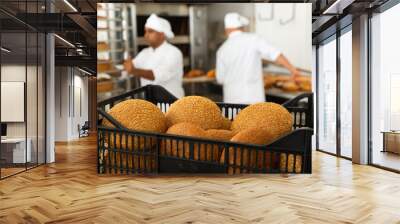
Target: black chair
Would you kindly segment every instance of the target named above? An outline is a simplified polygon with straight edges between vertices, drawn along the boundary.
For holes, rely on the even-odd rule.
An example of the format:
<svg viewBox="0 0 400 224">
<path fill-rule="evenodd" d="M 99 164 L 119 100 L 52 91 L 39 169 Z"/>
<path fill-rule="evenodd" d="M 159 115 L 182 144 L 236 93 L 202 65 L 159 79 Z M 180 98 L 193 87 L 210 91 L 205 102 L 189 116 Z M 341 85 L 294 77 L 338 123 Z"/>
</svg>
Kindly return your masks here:
<svg viewBox="0 0 400 224">
<path fill-rule="evenodd" d="M 78 126 L 79 138 L 83 137 L 87 137 L 89 134 L 90 124 L 89 126 L 89 121 L 85 121 L 85 122 L 82 126 L 81 128 L 79 124 Z"/>
</svg>

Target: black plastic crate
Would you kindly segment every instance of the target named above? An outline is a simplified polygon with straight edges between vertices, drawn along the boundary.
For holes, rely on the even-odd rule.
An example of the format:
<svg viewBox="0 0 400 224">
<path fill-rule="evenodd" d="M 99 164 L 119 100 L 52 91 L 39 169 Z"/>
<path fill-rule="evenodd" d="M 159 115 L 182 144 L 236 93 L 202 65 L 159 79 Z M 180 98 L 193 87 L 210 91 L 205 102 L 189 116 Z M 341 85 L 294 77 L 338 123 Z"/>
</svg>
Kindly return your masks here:
<svg viewBox="0 0 400 224">
<path fill-rule="evenodd" d="M 230 174 L 247 173 L 311 173 L 311 139 L 313 132 L 313 97 L 312 93 L 303 94 L 283 104 L 294 117 L 293 131 L 268 145 L 259 145 L 236 143 L 225 141 L 220 141 L 191 137 L 179 136 L 162 133 L 155 133 L 131 130 L 127 129 L 105 112 L 119 102 L 129 99 L 145 99 L 155 104 L 165 113 L 171 104 L 177 99 L 161 86 L 148 85 L 98 103 L 99 122 L 98 131 L 98 173 L 141 174 L 170 173 L 226 173 Z M 247 105 L 241 104 L 235 104 L 217 103 L 225 117 L 232 119 Z M 100 124 L 103 119 L 108 119 L 116 128 L 105 127 Z"/>
</svg>

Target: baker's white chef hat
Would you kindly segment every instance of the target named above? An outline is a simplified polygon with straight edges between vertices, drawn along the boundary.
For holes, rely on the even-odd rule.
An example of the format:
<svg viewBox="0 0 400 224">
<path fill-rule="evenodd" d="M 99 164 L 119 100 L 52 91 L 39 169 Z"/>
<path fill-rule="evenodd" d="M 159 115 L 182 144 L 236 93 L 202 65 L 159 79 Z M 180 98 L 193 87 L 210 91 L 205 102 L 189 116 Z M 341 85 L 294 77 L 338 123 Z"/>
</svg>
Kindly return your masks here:
<svg viewBox="0 0 400 224">
<path fill-rule="evenodd" d="M 225 16 L 224 20 L 225 28 L 237 28 L 241 27 L 246 26 L 249 24 L 249 20 L 246 17 L 242 16 L 238 13 L 233 12 L 231 13 L 227 13 Z"/>
<path fill-rule="evenodd" d="M 147 20 L 144 26 L 152 29 L 158 32 L 160 32 L 164 33 L 167 38 L 170 39 L 174 37 L 174 33 L 172 31 L 170 23 L 165 19 L 157 16 L 156 14 L 151 14 L 149 18 Z"/>
</svg>

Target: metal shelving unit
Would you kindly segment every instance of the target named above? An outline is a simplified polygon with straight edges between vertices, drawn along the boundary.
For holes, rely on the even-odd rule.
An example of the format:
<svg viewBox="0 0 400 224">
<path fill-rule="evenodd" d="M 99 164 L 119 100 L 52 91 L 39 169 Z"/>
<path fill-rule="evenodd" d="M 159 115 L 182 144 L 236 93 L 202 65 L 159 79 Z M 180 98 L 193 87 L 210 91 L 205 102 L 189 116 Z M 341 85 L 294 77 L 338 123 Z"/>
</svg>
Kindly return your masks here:
<svg viewBox="0 0 400 224">
<path fill-rule="evenodd" d="M 97 39 L 98 43 L 101 42 L 105 43 L 109 47 L 106 49 L 98 50 L 98 61 L 104 61 L 111 64 L 111 68 L 106 70 L 101 71 L 98 73 L 105 73 L 111 75 L 111 81 L 113 84 L 113 91 L 98 93 L 98 100 L 100 100 L 112 96 L 120 94 L 125 91 L 128 91 L 139 86 L 139 80 L 124 73 L 121 69 L 124 60 L 128 54 L 132 56 L 136 54 L 135 35 L 136 37 L 136 8 L 135 4 L 103 3 L 97 3 L 99 4 L 97 19 L 98 17 Z"/>
</svg>

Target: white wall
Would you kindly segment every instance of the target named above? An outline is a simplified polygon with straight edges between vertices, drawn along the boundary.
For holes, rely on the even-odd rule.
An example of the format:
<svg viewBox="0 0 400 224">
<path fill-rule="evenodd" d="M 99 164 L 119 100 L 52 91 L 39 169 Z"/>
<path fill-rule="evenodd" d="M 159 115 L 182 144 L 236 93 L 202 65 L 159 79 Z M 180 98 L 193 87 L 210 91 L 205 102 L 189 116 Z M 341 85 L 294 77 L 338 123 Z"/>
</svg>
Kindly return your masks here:
<svg viewBox="0 0 400 224">
<path fill-rule="evenodd" d="M 82 126 L 86 120 L 87 122 L 88 120 L 88 81 L 87 77 L 83 77 L 79 75 L 75 75 L 74 78 L 74 90 L 72 94 L 74 94 L 74 96 L 72 96 L 74 100 L 74 106 L 72 109 L 72 116 L 71 125 L 72 129 L 71 132 L 72 138 L 77 138 L 79 135 L 77 125 L 78 127 L 78 124 Z"/>
<path fill-rule="evenodd" d="M 224 31 L 224 17 L 226 13 L 233 12 L 237 12 L 246 17 L 251 21 L 245 31 L 254 32 L 262 36 L 275 47 L 281 50 L 284 55 L 296 66 L 311 71 L 312 38 L 311 7 L 311 3 L 299 3 L 295 4 L 279 3 L 216 3 L 209 5 L 207 10 L 208 20 L 208 49 L 210 66 L 213 67 L 215 63 L 215 53 L 221 43 L 225 40 Z M 291 17 L 293 10 L 295 10 L 295 15 L 294 20 L 284 25 L 279 22 L 284 21 Z M 266 21 L 269 16 L 272 20 Z M 271 10 L 273 10 L 273 16 L 271 17 Z"/>
<path fill-rule="evenodd" d="M 311 3 L 296 3 L 291 4 L 283 3 L 272 3 L 274 4 L 257 3 L 255 6 L 255 32 L 262 36 L 275 47 L 281 50 L 284 55 L 296 66 L 311 71 L 312 61 L 311 63 L 312 45 Z M 290 19 L 294 15 L 293 20 L 285 24 L 281 24 Z"/>
<path fill-rule="evenodd" d="M 55 70 L 56 75 L 55 78 L 55 132 L 55 141 L 68 141 L 69 124 L 68 126 L 69 110 L 69 87 L 70 79 L 68 71 L 69 71 L 68 67 L 56 67 Z"/>
<path fill-rule="evenodd" d="M 208 22 L 207 26 L 208 32 L 207 34 L 208 38 L 208 61 L 210 69 L 215 67 L 216 55 L 216 51 L 226 38 L 224 32 L 224 18 L 225 14 L 232 12 L 237 12 L 246 17 L 250 19 L 250 24 L 247 28 L 247 32 L 248 31 L 254 32 L 254 4 L 244 3 L 215 3 L 207 6 L 207 10 Z"/>
<path fill-rule="evenodd" d="M 25 65 L 1 65 L 1 81 L 11 81 L 26 82 L 25 78 L 26 72 L 26 68 L 28 73 L 29 74 L 36 73 L 36 67 L 32 66 L 25 67 Z M 7 122 L 7 137 L 25 137 L 25 122 Z M 36 88 L 28 88 L 27 99 L 28 106 L 35 107 L 36 109 Z M 36 113 L 28 113 L 27 118 L 29 123 L 28 128 L 34 126 L 30 123 L 34 120 L 36 124 Z M 36 86 L 36 82 L 33 82 L 33 80 L 29 80 L 29 86 Z M 28 137 L 31 132 L 28 129 Z M 8 108 L 1 108 L 2 110 L 6 110 Z M 30 103 L 34 102 L 34 104 Z M 35 128 L 36 131 L 36 125 Z"/>
<path fill-rule="evenodd" d="M 207 11 L 209 25 L 211 28 L 213 32 L 210 32 L 209 35 L 215 35 L 214 31 L 218 31 L 218 35 L 224 36 L 224 18 L 225 14 L 232 12 L 236 12 L 241 14 L 241 15 L 245 16 L 250 19 L 249 31 L 254 31 L 254 4 L 248 3 L 216 3 L 208 5 Z"/>
<path fill-rule="evenodd" d="M 4 81 L 18 81 L 25 82 L 26 67 L 21 65 L 2 65 L 1 68 L 1 80 Z M 25 137 L 25 123 L 23 122 L 19 122 L 15 123 L 13 122 L 11 123 L 7 123 L 7 137 Z M 28 70 L 32 69 L 28 67 Z M 1 108 L 3 110 L 7 108 Z"/>
<path fill-rule="evenodd" d="M 88 119 L 88 81 L 87 77 L 83 77 L 81 72 L 79 70 L 68 67 L 56 67 L 56 83 L 55 106 L 56 131 L 55 138 L 56 141 L 67 141 L 79 138 L 78 125 L 83 125 Z"/>
<path fill-rule="evenodd" d="M 1 81 L 12 81 L 25 82 L 26 84 L 27 95 L 26 100 L 26 108 L 27 120 L 24 122 L 7 122 L 7 137 L 12 138 L 25 138 L 25 132 L 29 140 L 30 138 L 33 162 L 36 162 L 36 154 L 38 149 L 39 157 L 39 164 L 44 162 L 44 123 L 45 125 L 44 116 L 44 78 L 43 80 L 44 75 L 41 67 L 20 65 L 21 64 L 3 64 L 1 67 Z M 10 108 L 1 108 L 1 110 L 7 110 Z M 25 110 L 24 106 L 21 110 Z M 27 76 L 27 82 L 25 79 Z"/>
</svg>

